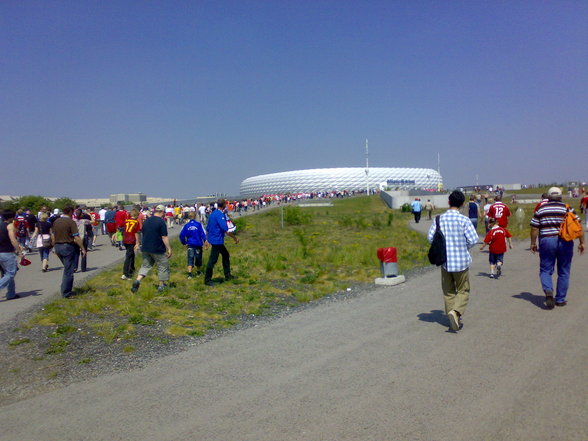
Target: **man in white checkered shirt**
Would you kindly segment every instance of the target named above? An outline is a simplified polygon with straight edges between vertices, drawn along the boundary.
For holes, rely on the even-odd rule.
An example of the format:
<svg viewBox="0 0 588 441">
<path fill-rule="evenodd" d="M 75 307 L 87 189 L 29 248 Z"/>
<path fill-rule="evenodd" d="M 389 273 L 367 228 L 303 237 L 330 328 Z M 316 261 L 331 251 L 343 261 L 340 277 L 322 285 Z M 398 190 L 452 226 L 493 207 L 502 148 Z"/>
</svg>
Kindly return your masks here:
<svg viewBox="0 0 588 441">
<path fill-rule="evenodd" d="M 470 290 L 469 277 L 469 267 L 472 261 L 469 250 L 478 243 L 479 237 L 470 220 L 459 212 L 465 201 L 465 196 L 461 191 L 456 190 L 449 195 L 449 209 L 441 215 L 439 220 L 440 228 L 445 237 L 447 261 L 441 267 L 442 288 L 444 296 L 445 310 L 449 320 L 450 327 L 454 332 L 460 329 L 460 319 L 463 314 L 468 303 Z M 428 239 L 431 243 L 437 226 L 434 221 L 428 233 Z"/>
</svg>

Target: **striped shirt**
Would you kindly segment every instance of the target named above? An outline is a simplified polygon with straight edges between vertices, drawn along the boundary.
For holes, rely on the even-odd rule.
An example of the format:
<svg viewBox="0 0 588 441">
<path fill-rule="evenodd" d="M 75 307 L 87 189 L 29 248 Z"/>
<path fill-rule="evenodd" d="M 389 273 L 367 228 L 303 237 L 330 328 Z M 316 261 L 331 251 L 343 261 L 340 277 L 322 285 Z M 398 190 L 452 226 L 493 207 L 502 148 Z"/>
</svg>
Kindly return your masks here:
<svg viewBox="0 0 588 441">
<path fill-rule="evenodd" d="M 530 224 L 531 227 L 539 228 L 539 237 L 543 237 L 558 236 L 561 225 L 564 220 L 567 210 L 566 204 L 558 201 L 552 201 L 544 204 L 539 207 L 532 218 Z"/>
<path fill-rule="evenodd" d="M 440 228 L 445 237 L 447 261 L 442 267 L 449 272 L 458 272 L 463 271 L 469 267 L 472 261 L 469 251 L 480 239 L 469 218 L 461 214 L 456 210 L 449 209 L 440 216 Z M 428 241 L 432 242 L 436 227 L 436 222 L 433 222 L 428 233 Z"/>
</svg>

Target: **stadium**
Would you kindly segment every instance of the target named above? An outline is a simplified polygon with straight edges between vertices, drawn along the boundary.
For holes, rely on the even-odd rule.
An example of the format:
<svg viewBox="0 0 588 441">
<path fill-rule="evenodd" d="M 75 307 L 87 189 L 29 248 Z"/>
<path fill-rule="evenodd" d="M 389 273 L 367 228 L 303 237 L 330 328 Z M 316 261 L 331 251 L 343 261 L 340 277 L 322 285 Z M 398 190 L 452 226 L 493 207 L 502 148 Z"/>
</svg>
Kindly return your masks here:
<svg viewBox="0 0 588 441">
<path fill-rule="evenodd" d="M 240 196 L 250 198 L 273 194 L 288 194 L 339 191 L 364 191 L 369 184 L 370 189 L 415 190 L 439 190 L 442 186 L 442 177 L 438 172 L 432 169 L 420 168 L 391 168 L 379 167 L 369 168 L 368 178 L 366 180 L 366 169 L 361 167 L 353 167 L 351 168 L 334 168 L 314 169 L 291 171 L 261 175 L 247 178 L 240 185 Z"/>
</svg>

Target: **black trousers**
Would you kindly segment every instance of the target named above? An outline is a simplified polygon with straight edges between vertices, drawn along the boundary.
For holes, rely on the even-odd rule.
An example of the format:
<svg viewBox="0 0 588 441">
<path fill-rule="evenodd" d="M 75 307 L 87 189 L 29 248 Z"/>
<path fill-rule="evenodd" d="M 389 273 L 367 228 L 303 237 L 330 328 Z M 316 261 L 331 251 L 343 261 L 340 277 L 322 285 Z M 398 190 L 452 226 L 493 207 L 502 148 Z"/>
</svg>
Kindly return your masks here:
<svg viewBox="0 0 588 441">
<path fill-rule="evenodd" d="M 135 254 L 134 250 L 135 244 L 124 244 L 125 249 L 126 249 L 124 265 L 123 266 L 123 274 L 130 279 L 135 271 Z"/>
<path fill-rule="evenodd" d="M 207 265 L 205 275 L 205 283 L 211 281 L 214 267 L 218 260 L 219 253 L 222 257 L 222 262 L 224 274 L 226 278 L 231 276 L 230 261 L 230 257 L 229 253 L 224 244 L 218 245 L 211 245 L 211 251 Z"/>
<path fill-rule="evenodd" d="M 418 212 L 414 211 L 413 212 L 414 218 L 416 223 L 419 223 L 421 217 L 421 213 L 419 210 Z"/>
</svg>

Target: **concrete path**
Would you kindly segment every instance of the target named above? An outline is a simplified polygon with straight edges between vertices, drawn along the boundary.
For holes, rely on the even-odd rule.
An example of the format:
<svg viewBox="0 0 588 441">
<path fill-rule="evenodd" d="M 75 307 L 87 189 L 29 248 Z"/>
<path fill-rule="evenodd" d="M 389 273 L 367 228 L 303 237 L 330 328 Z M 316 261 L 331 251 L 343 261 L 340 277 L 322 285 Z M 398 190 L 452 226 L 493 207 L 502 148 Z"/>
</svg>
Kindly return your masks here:
<svg viewBox="0 0 588 441">
<path fill-rule="evenodd" d="M 160 359 L 144 369 L 98 378 L 0 408 L 0 440 L 98 440 L 307 441 L 388 440 L 588 440 L 588 335 L 587 256 L 575 256 L 568 306 L 545 311 L 538 276 L 538 257 L 530 254 L 525 243 L 519 243 L 505 257 L 505 272 L 499 281 L 487 278 L 487 254 L 475 250 L 471 274 L 472 293 L 462 332 L 450 333 L 442 309 L 439 271 L 433 270 L 397 286 L 378 289 L 347 300 L 330 302 L 198 346 L 179 354 Z"/>
<path fill-rule="evenodd" d="M 31 254 L 27 254 L 27 258 L 31 261 L 31 265 L 20 267 L 15 280 L 17 294 L 22 298 L 8 301 L 5 298 L 5 290 L 2 291 L 0 301 L 0 324 L 4 324 L 19 314 L 27 311 L 36 306 L 47 302 L 59 294 L 63 271 L 63 265 L 55 254 L 51 253 L 49 259 L 49 271 L 44 274 L 41 270 L 41 263 L 39 255 L 36 250 Z M 97 239 L 95 250 L 88 253 L 87 271 L 85 273 L 77 272 L 74 277 L 74 285 L 79 285 L 85 280 L 94 276 L 99 272 L 114 265 L 120 265 L 122 274 L 122 264 L 124 260 L 125 251 L 121 251 L 111 245 L 107 235 L 99 235 Z M 182 226 L 177 225 L 167 231 L 170 237 L 178 236 Z"/>
</svg>

